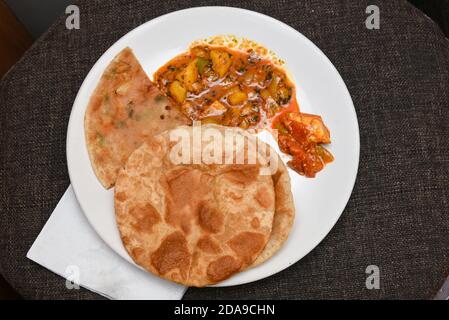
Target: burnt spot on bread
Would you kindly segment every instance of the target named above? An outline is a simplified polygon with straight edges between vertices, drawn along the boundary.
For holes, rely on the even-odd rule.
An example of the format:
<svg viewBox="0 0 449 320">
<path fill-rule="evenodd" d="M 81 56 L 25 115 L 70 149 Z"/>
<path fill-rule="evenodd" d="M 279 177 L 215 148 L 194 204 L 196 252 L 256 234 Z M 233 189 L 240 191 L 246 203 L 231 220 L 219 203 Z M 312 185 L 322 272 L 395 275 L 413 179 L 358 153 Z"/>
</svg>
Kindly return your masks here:
<svg viewBox="0 0 449 320">
<path fill-rule="evenodd" d="M 221 281 L 228 278 L 240 270 L 241 266 L 241 262 L 233 257 L 228 255 L 227 256 L 223 256 L 212 262 L 208 265 L 207 270 L 207 274 L 208 280 L 214 283 Z"/>
<path fill-rule="evenodd" d="M 259 165 L 255 164 L 256 165 L 243 164 L 239 165 L 235 164 L 236 165 L 229 165 L 225 173 L 225 177 L 230 181 L 237 184 L 241 184 L 246 185 L 254 182 L 259 174 Z"/>
<path fill-rule="evenodd" d="M 218 233 L 224 225 L 224 217 L 222 213 L 204 203 L 200 205 L 198 212 L 198 221 L 201 228 L 205 231 L 212 233 Z"/>
<path fill-rule="evenodd" d="M 221 252 L 222 251 L 220 246 L 211 236 L 207 235 L 205 235 L 198 240 L 197 246 L 199 249 L 207 253 L 213 254 L 217 254 Z"/>
<path fill-rule="evenodd" d="M 125 247 L 130 243 L 130 241 L 128 237 L 126 236 L 121 235 L 121 239 Z"/>
<path fill-rule="evenodd" d="M 175 269 L 179 270 L 182 279 L 186 280 L 187 278 L 191 260 L 191 256 L 188 247 L 186 238 L 180 231 L 176 231 L 167 236 L 162 242 L 157 250 L 151 254 L 151 263 L 152 265 L 160 275 L 164 275 L 170 271 Z"/>
<path fill-rule="evenodd" d="M 139 232 L 148 233 L 152 232 L 154 226 L 161 221 L 161 217 L 157 211 L 150 203 L 143 205 L 138 205 L 131 208 L 129 212 L 131 217 L 133 217 L 134 221 L 132 224 L 133 229 Z"/>
<path fill-rule="evenodd" d="M 227 242 L 233 251 L 240 257 L 241 257 L 244 262 L 248 264 L 252 262 L 258 253 L 264 248 L 265 242 L 265 237 L 263 234 L 255 232 L 242 232 L 237 235 Z"/>
<path fill-rule="evenodd" d="M 251 224 L 252 228 L 257 229 L 260 227 L 260 222 L 258 218 L 256 217 L 255 217 L 251 220 Z"/>
<path fill-rule="evenodd" d="M 145 252 L 144 249 L 140 248 L 141 247 L 136 247 L 131 250 L 131 255 L 134 260 L 138 262 L 141 261 L 143 256 Z"/>
<path fill-rule="evenodd" d="M 255 194 L 254 198 L 260 206 L 266 209 L 273 205 L 273 198 L 272 196 L 265 187 L 261 187 L 263 188 L 258 189 L 256 194 Z"/>
<path fill-rule="evenodd" d="M 127 196 L 125 192 L 119 192 L 115 193 L 115 199 L 118 201 L 122 202 L 127 200 Z"/>
<path fill-rule="evenodd" d="M 197 220 L 197 216 L 201 214 L 203 198 L 207 195 L 208 189 L 208 185 L 204 183 L 203 179 L 205 175 L 199 170 L 195 169 L 191 170 L 181 167 L 168 172 L 165 175 L 166 184 L 163 185 L 168 187 L 167 200 L 167 209 L 165 215 L 165 221 L 175 227 L 181 227 L 186 234 L 190 233 L 191 226 L 191 222 Z M 198 219 L 201 226 L 212 232 L 217 228 L 215 222 L 209 219 L 218 219 L 222 222 L 224 218 L 213 213 L 204 212 L 202 218 Z"/>
</svg>

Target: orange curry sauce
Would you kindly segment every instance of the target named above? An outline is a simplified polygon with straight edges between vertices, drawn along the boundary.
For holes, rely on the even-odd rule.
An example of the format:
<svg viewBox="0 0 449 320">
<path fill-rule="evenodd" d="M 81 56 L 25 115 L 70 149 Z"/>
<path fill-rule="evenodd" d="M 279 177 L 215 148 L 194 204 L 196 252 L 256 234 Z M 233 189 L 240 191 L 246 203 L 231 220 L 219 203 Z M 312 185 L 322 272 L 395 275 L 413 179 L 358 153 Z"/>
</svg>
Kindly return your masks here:
<svg viewBox="0 0 449 320">
<path fill-rule="evenodd" d="M 223 47 L 200 45 L 172 59 L 155 73 L 154 80 L 162 92 L 169 96 L 186 116 L 193 120 L 200 120 L 204 123 L 214 123 L 226 126 L 240 127 L 244 129 L 253 128 L 273 128 L 278 130 L 278 142 L 282 151 L 293 156 L 288 165 L 300 174 L 311 178 L 323 168 L 325 164 L 333 160 L 332 155 L 321 144 L 330 142 L 330 135 L 320 116 L 299 113 L 295 87 L 282 68 L 261 57 L 254 51 L 242 52 Z"/>
</svg>

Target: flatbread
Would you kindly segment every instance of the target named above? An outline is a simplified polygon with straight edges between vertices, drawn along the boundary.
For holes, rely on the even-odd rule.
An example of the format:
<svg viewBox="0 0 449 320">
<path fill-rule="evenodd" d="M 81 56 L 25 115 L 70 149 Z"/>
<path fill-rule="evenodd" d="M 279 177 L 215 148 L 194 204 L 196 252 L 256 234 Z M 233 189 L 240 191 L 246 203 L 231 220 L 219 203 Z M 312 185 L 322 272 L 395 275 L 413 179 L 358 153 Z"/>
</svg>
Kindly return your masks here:
<svg viewBox="0 0 449 320">
<path fill-rule="evenodd" d="M 295 218 L 295 207 L 291 190 L 291 182 L 287 167 L 283 162 L 280 157 L 272 147 L 262 141 L 257 139 L 258 147 L 257 150 L 262 156 L 275 162 L 275 165 L 271 167 L 270 171 L 272 176 L 275 194 L 275 210 L 271 234 L 268 242 L 264 249 L 250 267 L 254 267 L 264 262 L 273 256 L 283 246 L 289 235 Z M 256 139 L 252 134 L 239 128 L 232 128 L 236 134 L 242 135 L 252 140 Z M 216 128 L 225 128 L 221 126 L 215 125 Z M 232 129 L 228 127 L 227 130 Z"/>
<path fill-rule="evenodd" d="M 257 151 L 261 153 L 261 157 L 266 158 L 275 163 L 270 170 L 275 192 L 275 211 L 273 219 L 272 229 L 269 240 L 264 249 L 250 267 L 254 267 L 266 261 L 278 252 L 288 238 L 295 218 L 295 207 L 291 190 L 291 182 L 287 167 L 273 148 L 262 141 L 257 139 L 258 147 Z M 237 134 L 242 135 L 252 140 L 256 139 L 252 134 L 239 128 L 233 128 Z"/>
<path fill-rule="evenodd" d="M 269 159 L 276 164 L 270 168 L 272 176 L 275 194 L 275 211 L 273 219 L 272 229 L 269 240 L 264 249 L 250 267 L 254 267 L 266 261 L 278 252 L 288 238 L 294 222 L 296 209 L 294 204 L 291 186 L 290 176 L 287 167 L 273 148 L 269 145 L 258 139 L 257 140 L 258 146 L 257 151 L 261 153 L 261 157 Z M 236 134 L 242 135 L 254 141 L 257 138 L 247 131 L 239 128 L 232 128 Z M 223 129 L 224 127 L 216 125 L 214 127 Z"/>
<path fill-rule="evenodd" d="M 254 164 L 206 164 L 203 160 L 196 164 L 173 164 L 173 154 L 181 154 L 169 137 L 176 130 L 172 130 L 160 134 L 150 142 L 144 144 L 131 154 L 124 169 L 120 170 L 115 189 L 115 203 L 116 219 L 124 246 L 135 262 L 147 270 L 161 277 L 189 286 L 203 286 L 219 282 L 249 267 L 255 260 L 265 247 L 270 237 L 275 207 L 275 195 L 272 175 L 259 174 L 268 168 L 268 161 L 258 161 Z M 204 154 L 207 145 L 206 130 L 221 126 L 207 125 L 199 129 L 185 126 L 175 129 L 186 131 L 191 140 L 195 130 L 200 129 L 203 143 L 199 150 Z M 248 153 L 248 146 L 253 142 L 247 141 L 232 157 Z M 227 128 L 234 138 L 242 131 L 234 128 Z M 223 143 L 223 155 L 231 147 L 237 145 Z"/>
<path fill-rule="evenodd" d="M 166 97 L 162 95 L 143 70 L 130 48 L 125 48 L 114 59 L 105 70 L 91 98 L 85 114 L 85 133 L 87 146 L 90 158 L 95 174 L 105 188 L 109 188 L 114 185 L 119 169 L 123 167 L 131 153 L 145 141 L 158 133 L 190 122 L 184 115 L 175 108 Z"/>
<path fill-rule="evenodd" d="M 274 175 L 272 176 L 275 190 L 275 213 L 274 215 L 272 229 L 269 240 L 264 249 L 251 266 L 254 267 L 264 262 L 270 258 L 283 246 L 289 235 L 295 218 L 295 208 L 292 195 L 290 179 L 287 168 L 279 157 L 278 164 L 278 169 Z"/>
</svg>

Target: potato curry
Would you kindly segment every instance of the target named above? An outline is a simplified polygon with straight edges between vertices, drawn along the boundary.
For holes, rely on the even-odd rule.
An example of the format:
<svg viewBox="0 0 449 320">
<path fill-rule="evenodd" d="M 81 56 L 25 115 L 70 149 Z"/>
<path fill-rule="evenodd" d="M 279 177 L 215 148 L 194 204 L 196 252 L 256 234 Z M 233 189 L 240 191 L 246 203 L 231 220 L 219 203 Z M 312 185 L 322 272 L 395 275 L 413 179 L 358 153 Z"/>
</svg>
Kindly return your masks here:
<svg viewBox="0 0 449 320">
<path fill-rule="evenodd" d="M 253 128 L 270 128 L 278 130 L 278 142 L 282 151 L 293 156 L 288 165 L 300 174 L 311 178 L 323 168 L 325 164 L 333 160 L 332 155 L 321 144 L 330 143 L 330 135 L 320 116 L 299 113 L 294 85 L 281 66 L 250 48 L 246 50 L 236 50 L 227 46 L 200 44 L 191 47 L 189 51 L 175 57 L 159 69 L 154 76 L 154 81 L 162 92 L 171 98 L 184 114 L 192 120 L 199 120 L 203 123 L 212 123 L 246 129 Z"/>
</svg>

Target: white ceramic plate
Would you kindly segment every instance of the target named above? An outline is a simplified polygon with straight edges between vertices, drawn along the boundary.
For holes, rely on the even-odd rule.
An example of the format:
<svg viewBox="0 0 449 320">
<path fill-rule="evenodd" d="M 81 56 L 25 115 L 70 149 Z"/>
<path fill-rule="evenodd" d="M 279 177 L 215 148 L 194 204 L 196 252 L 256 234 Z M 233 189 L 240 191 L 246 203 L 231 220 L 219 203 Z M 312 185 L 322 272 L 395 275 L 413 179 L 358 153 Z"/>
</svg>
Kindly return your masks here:
<svg viewBox="0 0 449 320">
<path fill-rule="evenodd" d="M 224 34 L 232 34 L 254 40 L 275 51 L 279 57 L 285 60 L 297 86 L 299 104 L 301 111 L 321 115 L 331 132 L 332 143 L 329 148 L 335 157 L 335 161 L 329 165 L 313 179 L 305 178 L 290 170 L 293 192 L 296 209 L 296 219 L 288 240 L 278 253 L 261 265 L 238 274 L 218 285 L 222 286 L 237 285 L 259 280 L 274 274 L 297 262 L 319 244 L 332 228 L 342 213 L 349 198 L 356 179 L 359 156 L 359 130 L 354 106 L 343 80 L 333 65 L 317 47 L 300 33 L 282 22 L 261 14 L 241 9 L 224 7 L 203 7 L 177 11 L 152 20 L 131 31 L 109 48 L 95 64 L 85 79 L 74 102 L 67 133 L 67 159 L 70 178 L 79 203 L 90 223 L 99 235 L 112 249 L 129 262 L 134 263 L 122 245 L 115 220 L 113 201 L 113 190 L 105 190 L 98 181 L 91 166 L 85 141 L 84 130 L 84 115 L 90 97 L 106 67 L 117 53 L 127 46 L 131 47 L 150 78 L 157 69 L 174 56 L 186 50 L 192 41 L 210 36 Z M 275 142 L 271 140 L 271 144 L 278 150 Z"/>
</svg>

